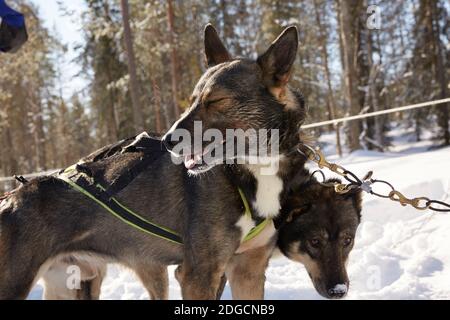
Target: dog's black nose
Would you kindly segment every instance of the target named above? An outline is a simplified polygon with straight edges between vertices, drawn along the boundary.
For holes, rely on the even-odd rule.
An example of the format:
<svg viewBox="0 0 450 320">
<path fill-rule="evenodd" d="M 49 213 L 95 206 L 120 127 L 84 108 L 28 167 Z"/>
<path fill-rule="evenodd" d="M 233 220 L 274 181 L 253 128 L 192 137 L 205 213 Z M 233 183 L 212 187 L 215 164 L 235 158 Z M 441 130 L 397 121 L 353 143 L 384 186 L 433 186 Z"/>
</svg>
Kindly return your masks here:
<svg viewBox="0 0 450 320">
<path fill-rule="evenodd" d="M 167 149 L 167 150 L 171 151 L 173 148 L 178 142 L 172 140 L 172 134 L 168 133 L 162 138 L 162 140 L 164 144 Z"/>
<path fill-rule="evenodd" d="M 344 297 L 347 293 L 347 285 L 343 284 L 339 284 L 327 290 L 328 294 L 330 298 L 340 298 Z"/>
</svg>

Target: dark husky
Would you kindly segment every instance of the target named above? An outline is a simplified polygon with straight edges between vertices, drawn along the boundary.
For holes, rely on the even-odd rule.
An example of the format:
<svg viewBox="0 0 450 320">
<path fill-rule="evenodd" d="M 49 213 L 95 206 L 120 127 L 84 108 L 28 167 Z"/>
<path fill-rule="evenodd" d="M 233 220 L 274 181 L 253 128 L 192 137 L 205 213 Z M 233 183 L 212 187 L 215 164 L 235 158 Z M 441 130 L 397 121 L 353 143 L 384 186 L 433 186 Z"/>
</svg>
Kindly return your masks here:
<svg viewBox="0 0 450 320">
<path fill-rule="evenodd" d="M 154 298 L 166 298 L 156 295 L 160 290 L 149 280 L 155 270 L 161 270 L 166 278 L 166 265 L 181 264 L 177 277 L 181 284 L 183 297 L 190 299 L 215 299 L 223 275 L 226 271 L 232 287 L 237 288 L 246 282 L 236 280 L 232 272 L 254 268 L 257 260 L 259 264 L 267 263 L 266 250 L 249 258 L 245 251 L 268 245 L 276 231 L 271 222 L 261 237 L 256 238 L 239 250 L 243 238 L 256 222 L 264 218 L 275 219 L 279 214 L 281 200 L 287 196 L 293 177 L 303 168 L 305 159 L 293 151 L 301 141 L 299 129 L 304 120 L 305 108 L 301 97 L 289 89 L 287 84 L 296 53 L 298 40 L 296 28 L 288 28 L 257 61 L 242 59 L 231 60 L 212 27 L 208 26 L 205 32 L 205 49 L 209 68 L 197 85 L 193 95 L 192 106 L 174 128 L 192 129 L 194 120 L 202 120 L 204 128 L 233 129 L 269 129 L 276 128 L 280 130 L 280 165 L 277 173 L 269 176 L 261 175 L 257 167 L 246 165 L 216 166 L 203 178 L 190 177 L 182 166 L 174 165 L 169 154 L 160 150 L 161 155 L 115 197 L 154 223 L 168 227 L 183 236 L 183 246 L 142 233 L 110 215 L 82 194 L 69 188 L 67 184 L 56 177 L 43 177 L 26 184 L 0 204 L 0 298 L 25 298 L 39 274 L 56 258 L 72 252 L 87 253 L 108 261 L 116 261 L 134 269 Z M 116 155 L 95 163 L 104 182 L 109 184 L 122 172 L 141 160 L 142 154 L 136 152 Z M 251 219 L 243 216 L 242 201 L 237 188 L 242 190 L 251 203 L 253 214 Z M 263 298 L 263 281 L 260 287 L 252 292 L 252 297 Z M 188 166 L 191 172 L 206 170 L 201 163 L 200 167 Z M 233 289 L 234 297 L 247 297 L 245 293 Z M 176 131 L 172 129 L 166 137 L 166 143 L 172 148 L 169 137 Z M 257 273 L 255 277 L 263 280 L 263 274 Z"/>
<path fill-rule="evenodd" d="M 2 203 L 1 214 L 2 231 L 1 238 L 2 259 L 0 288 L 3 298 L 24 297 L 28 291 L 38 269 L 45 270 L 42 264 L 46 262 L 50 265 L 67 254 L 75 253 L 87 261 L 94 256 L 94 265 L 109 261 L 119 262 L 135 270 L 153 298 L 167 298 L 167 274 L 166 265 L 183 263 L 183 249 L 166 241 L 144 234 L 113 218 L 80 193 L 72 191 L 59 179 L 52 177 L 43 177 L 24 185 Z M 341 195 L 334 193 L 334 189 L 309 180 L 307 171 L 301 171 L 291 182 L 282 205 L 281 213 L 273 222 L 279 228 L 278 237 L 268 229 L 253 240 L 258 244 L 237 243 L 233 250 L 238 253 L 232 255 L 225 268 L 235 298 L 263 298 L 264 272 L 276 246 L 288 257 L 305 265 L 318 291 L 324 296 L 333 298 L 340 297 L 345 293 L 348 285 L 345 264 L 359 220 L 360 204 L 360 193 Z M 104 177 L 111 176 L 121 169 L 114 164 L 126 162 L 125 168 L 141 154 L 119 154 L 98 162 L 104 170 Z M 172 227 L 176 225 L 170 212 L 170 204 L 166 203 L 169 214 L 149 215 L 157 223 Z M 127 195 L 139 192 L 139 186 L 149 177 L 151 182 L 155 176 L 154 169 L 135 178 L 143 180 L 121 196 L 127 204 Z M 219 251 L 226 244 L 219 241 L 232 239 L 221 233 L 217 238 L 204 227 L 205 233 L 204 240 L 215 242 Z M 150 213 L 158 208 L 154 203 L 158 195 L 164 197 L 164 193 L 159 193 L 148 203 L 144 197 L 138 199 L 144 202 L 142 206 L 133 206 Z M 195 189 L 214 186 L 207 179 L 196 180 Z M 241 209 L 241 199 L 226 202 Z M 207 199 L 208 204 L 217 208 L 218 203 L 214 199 Z M 240 231 L 232 223 L 227 230 L 235 233 Z M 220 231 L 213 221 L 205 217 L 214 229 Z M 100 283 L 97 277 L 91 289 L 98 288 Z M 215 214 L 214 219 L 221 219 L 227 225 L 225 217 Z M 228 189 L 228 196 L 233 197 L 235 189 Z M 143 189 L 156 192 L 154 185 Z M 167 158 L 169 154 L 163 153 L 160 158 Z M 148 205 L 152 210 L 143 210 Z M 169 199 L 161 199 L 161 204 Z M 23 290 L 21 294 L 17 295 L 19 289 Z M 183 224 L 186 217 L 181 217 Z M 48 297 L 59 297 L 55 294 Z M 211 255 L 209 261 L 215 256 Z"/>
<path fill-rule="evenodd" d="M 255 262 L 250 269 L 229 270 L 228 274 L 231 278 L 234 291 L 239 290 L 239 297 L 255 297 L 255 291 L 260 291 L 267 263 L 266 259 L 260 259 L 260 256 L 272 257 L 278 250 L 290 259 L 304 264 L 317 291 L 326 298 L 341 298 L 348 292 L 349 282 L 346 270 L 346 265 L 349 253 L 353 247 L 356 230 L 361 218 L 361 190 L 355 190 L 343 195 L 335 192 L 333 188 L 320 183 L 313 179 L 309 180 L 307 174 L 302 173 L 291 187 L 287 199 L 283 202 L 280 216 L 276 221 L 278 228 L 277 234 L 268 245 L 247 251 L 245 255 L 246 259 Z M 57 261 L 45 275 L 45 299 L 96 299 L 99 295 L 106 267 L 98 264 L 94 265 L 88 261 L 70 261 Z M 65 285 L 67 277 L 66 268 L 70 265 L 78 265 L 86 279 L 79 290 L 69 290 Z M 154 277 L 148 277 L 145 281 L 152 282 L 160 291 L 155 296 L 164 297 L 168 289 L 168 282 L 164 271 L 159 268 L 148 273 Z M 221 297 L 222 290 L 217 294 Z M 333 182 L 329 179 L 327 183 Z"/>
<path fill-rule="evenodd" d="M 362 199 L 362 192 L 359 188 L 351 190 L 346 194 L 338 194 L 331 186 L 325 186 L 312 179 L 293 187 L 286 202 L 282 208 L 282 216 L 286 217 L 285 222 L 279 227 L 277 244 L 282 253 L 290 259 L 304 264 L 307 271 L 313 282 L 315 288 L 323 296 L 329 298 L 341 298 L 348 292 L 349 280 L 347 275 L 346 266 L 349 254 L 353 247 L 356 231 L 361 219 Z M 327 183 L 334 182 L 341 182 L 338 180 L 328 180 Z"/>
</svg>

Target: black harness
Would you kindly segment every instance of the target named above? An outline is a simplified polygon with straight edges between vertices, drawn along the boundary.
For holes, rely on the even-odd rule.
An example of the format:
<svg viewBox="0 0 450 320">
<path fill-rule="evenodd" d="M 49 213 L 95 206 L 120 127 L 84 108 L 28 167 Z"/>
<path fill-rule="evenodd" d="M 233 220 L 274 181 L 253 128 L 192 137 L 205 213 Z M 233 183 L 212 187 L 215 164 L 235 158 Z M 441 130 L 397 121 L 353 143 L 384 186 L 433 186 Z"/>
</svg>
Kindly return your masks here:
<svg viewBox="0 0 450 320">
<path fill-rule="evenodd" d="M 105 183 L 104 179 L 96 175 L 95 170 L 92 170 L 90 165 L 94 162 L 80 163 L 65 169 L 58 174 L 58 178 L 65 181 L 74 189 L 78 191 L 97 203 L 113 215 L 128 224 L 142 231 L 178 244 L 182 244 L 182 238 L 178 233 L 165 227 L 156 224 L 148 220 L 118 201 L 114 196 L 129 185 L 132 181 L 164 152 L 163 148 L 160 144 L 160 140 L 152 138 L 148 136 L 142 136 L 134 140 L 130 139 L 124 140 L 115 145 L 100 150 L 88 159 L 95 162 L 109 157 L 119 153 L 130 152 L 140 152 L 141 158 L 128 168 L 109 184 Z M 130 145 L 123 146 L 126 142 L 133 141 Z M 155 146 L 160 147 L 159 151 Z"/>
<path fill-rule="evenodd" d="M 58 178 L 64 181 L 77 191 L 94 201 L 123 222 L 139 230 L 177 244 L 183 244 L 182 237 L 176 232 L 165 227 L 156 224 L 148 220 L 118 201 L 114 196 L 126 187 L 141 173 L 163 153 L 167 152 L 159 139 L 150 137 L 146 134 L 142 134 L 134 139 L 129 139 L 123 140 L 116 144 L 104 148 L 89 156 L 82 162 L 67 168 L 63 170 L 58 174 Z M 118 175 L 111 183 L 107 183 L 104 179 L 102 174 L 97 174 L 95 167 L 100 160 L 125 152 L 138 152 L 140 157 L 134 164 L 127 166 L 126 171 Z M 257 236 L 266 226 L 271 221 L 267 219 L 261 221 L 245 236 L 243 241 L 249 240 Z M 242 190 L 238 188 L 243 204 L 245 211 L 243 213 L 251 219 L 252 215 L 250 207 Z"/>
</svg>

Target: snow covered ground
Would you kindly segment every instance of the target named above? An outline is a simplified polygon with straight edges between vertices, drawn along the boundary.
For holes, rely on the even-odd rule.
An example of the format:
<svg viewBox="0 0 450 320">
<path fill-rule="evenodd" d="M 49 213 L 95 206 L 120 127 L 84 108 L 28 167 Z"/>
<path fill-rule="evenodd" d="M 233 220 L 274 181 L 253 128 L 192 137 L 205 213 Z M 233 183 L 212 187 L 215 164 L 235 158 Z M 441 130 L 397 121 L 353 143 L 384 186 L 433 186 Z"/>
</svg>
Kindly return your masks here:
<svg viewBox="0 0 450 320">
<path fill-rule="evenodd" d="M 358 231 L 355 247 L 351 254 L 348 269 L 351 282 L 350 291 L 347 299 L 450 299 L 450 213 L 440 213 L 429 211 L 418 211 L 410 207 L 403 207 L 397 203 L 367 195 L 363 211 L 363 220 Z M 375 178 L 387 180 L 393 183 L 396 188 L 408 197 L 423 196 L 450 202 L 450 148 L 429 151 L 430 142 L 413 143 L 409 142 L 410 135 L 403 132 L 391 133 L 396 136 L 395 144 L 388 153 L 382 153 L 370 151 L 357 151 L 340 159 L 333 155 L 332 136 L 324 136 L 321 141 L 330 143 L 325 145 L 324 149 L 330 158 L 361 176 L 373 169 Z M 267 272 L 266 299 L 322 299 L 315 291 L 303 266 L 284 258 L 272 259 Z M 102 299 L 148 299 L 147 293 L 132 273 L 118 266 L 110 266 L 102 290 Z M 180 289 L 173 275 L 174 268 L 170 268 L 170 299 L 180 299 Z M 30 295 L 29 299 L 40 299 L 42 295 L 42 287 L 38 284 Z M 227 286 L 223 299 L 230 299 L 230 291 Z"/>
</svg>

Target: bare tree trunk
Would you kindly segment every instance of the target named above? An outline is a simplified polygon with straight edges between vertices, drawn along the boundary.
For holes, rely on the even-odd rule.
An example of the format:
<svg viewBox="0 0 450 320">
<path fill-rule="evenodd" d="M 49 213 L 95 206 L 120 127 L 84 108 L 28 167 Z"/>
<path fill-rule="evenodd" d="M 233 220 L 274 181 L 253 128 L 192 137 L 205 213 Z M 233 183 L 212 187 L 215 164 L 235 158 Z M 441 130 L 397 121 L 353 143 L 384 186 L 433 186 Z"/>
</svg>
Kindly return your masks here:
<svg viewBox="0 0 450 320">
<path fill-rule="evenodd" d="M 172 91 L 174 118 L 178 119 L 180 115 L 180 110 L 178 104 L 178 96 L 177 98 L 178 90 L 177 65 L 178 65 L 177 59 L 177 55 L 174 38 L 175 31 L 174 30 L 174 13 L 172 4 L 172 0 L 167 0 L 167 18 L 169 30 L 169 42 L 171 50 L 170 58 L 171 60 L 171 79 Z"/>
<path fill-rule="evenodd" d="M 16 159 L 14 159 L 15 152 L 14 145 L 12 139 L 11 129 L 9 125 L 6 125 L 2 130 L 2 134 L 4 138 L 4 143 L 5 149 L 3 149 L 2 153 L 4 156 L 5 162 L 4 175 L 10 175 L 17 174 L 18 172 L 18 163 Z"/>
<path fill-rule="evenodd" d="M 158 87 L 154 78 L 152 78 L 152 86 L 154 97 L 154 104 L 155 124 L 155 128 L 157 133 L 163 133 L 163 131 L 161 119 L 161 96 L 159 87 Z"/>
<path fill-rule="evenodd" d="M 45 137 L 44 132 L 42 114 L 42 108 L 40 100 L 36 103 L 32 97 L 28 97 L 27 102 L 31 105 L 31 109 L 33 113 L 33 133 L 36 161 L 36 170 L 47 170 L 46 163 Z"/>
<path fill-rule="evenodd" d="M 220 8 L 222 16 L 222 22 L 223 26 L 222 30 L 223 34 L 222 35 L 225 40 L 225 41 L 230 40 L 233 35 L 232 34 L 232 25 L 230 19 L 229 13 L 229 9 L 225 0 L 220 0 Z"/>
<path fill-rule="evenodd" d="M 144 119 L 142 113 L 142 109 L 140 108 L 139 97 L 138 83 L 137 78 L 135 57 L 134 53 L 132 36 L 129 19 L 129 15 L 128 0 L 121 0 L 122 13 L 124 32 L 124 39 L 128 62 L 128 68 L 130 79 L 130 92 L 132 104 L 133 114 L 133 118 L 134 126 L 135 130 L 139 132 L 144 130 Z"/>
<path fill-rule="evenodd" d="M 109 102 L 106 106 L 106 110 L 102 112 L 104 112 L 105 118 L 106 120 L 104 124 L 106 129 L 106 135 L 107 133 L 106 141 L 101 143 L 111 143 L 119 139 L 119 124 L 118 117 L 116 109 L 116 102 L 115 95 L 112 89 L 108 94 Z M 108 79 L 112 79 L 110 74 L 107 70 L 107 75 Z"/>
<path fill-rule="evenodd" d="M 440 38 L 440 31 L 437 1 L 430 1 L 431 11 L 431 21 L 433 21 L 432 29 L 434 46 L 434 50 L 435 70 L 435 74 L 436 80 L 439 84 L 440 96 L 441 99 L 447 98 L 447 89 L 446 68 L 445 70 L 442 54 L 442 46 Z M 442 132 L 442 137 L 444 141 L 444 145 L 446 146 L 450 145 L 449 117 L 449 104 L 445 103 L 443 106 L 439 106 L 438 113 L 438 123 L 441 128 Z"/>
<path fill-rule="evenodd" d="M 370 102 L 372 106 L 373 111 L 379 111 L 380 109 L 378 91 L 376 84 L 376 81 L 380 66 L 375 64 L 373 60 L 373 41 L 369 32 L 367 34 L 367 50 L 369 67 L 370 69 L 368 81 Z M 375 140 L 377 144 L 376 148 L 377 147 L 383 151 L 384 142 L 382 126 L 380 117 L 374 117 L 375 135 Z"/>
<path fill-rule="evenodd" d="M 321 40 L 321 50 L 324 67 L 328 90 L 328 110 L 330 119 L 336 119 L 336 105 L 332 87 L 331 84 L 331 77 L 328 62 L 328 55 L 326 43 L 326 37 L 320 16 L 317 0 L 314 0 L 314 5 L 316 20 L 319 30 L 320 35 L 319 36 Z M 342 156 L 342 151 L 339 127 L 338 124 L 334 126 L 336 133 L 336 144 L 337 152 L 340 157 Z"/>
<path fill-rule="evenodd" d="M 344 71 L 346 68 L 343 49 L 344 48 L 342 36 L 342 32 L 339 31 L 342 29 L 340 18 L 341 14 L 341 11 L 340 2 L 336 0 L 335 5 L 337 17 L 338 29 L 339 30 L 338 34 L 339 46 L 340 60 L 342 68 Z M 345 88 L 345 84 L 342 80 L 342 84 L 344 85 Z"/>
<path fill-rule="evenodd" d="M 339 0 L 340 10 L 339 20 L 340 22 L 340 31 L 342 38 L 342 51 L 344 60 L 345 96 L 351 115 L 356 115 L 360 111 L 357 73 L 358 75 L 358 51 L 357 39 L 358 14 L 360 11 L 361 4 L 359 0 Z M 348 144 L 351 151 L 357 150 L 361 147 L 359 139 L 360 131 L 360 124 L 356 121 L 352 121 L 348 123 Z"/>
<path fill-rule="evenodd" d="M 4 140 L 3 148 L 2 150 L 4 167 L 3 168 L 3 176 L 10 176 L 14 174 L 18 174 L 18 161 L 14 158 L 15 153 L 14 146 L 12 138 L 11 129 L 9 125 L 3 126 L 2 133 Z M 8 183 L 3 184 L 5 185 L 0 185 L 0 195 L 4 192 L 15 188 L 15 181 Z"/>
</svg>

